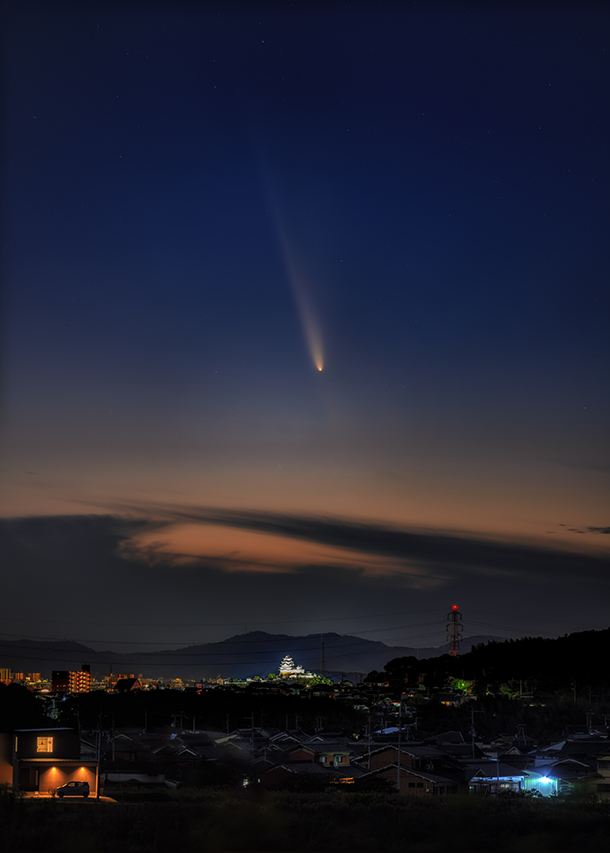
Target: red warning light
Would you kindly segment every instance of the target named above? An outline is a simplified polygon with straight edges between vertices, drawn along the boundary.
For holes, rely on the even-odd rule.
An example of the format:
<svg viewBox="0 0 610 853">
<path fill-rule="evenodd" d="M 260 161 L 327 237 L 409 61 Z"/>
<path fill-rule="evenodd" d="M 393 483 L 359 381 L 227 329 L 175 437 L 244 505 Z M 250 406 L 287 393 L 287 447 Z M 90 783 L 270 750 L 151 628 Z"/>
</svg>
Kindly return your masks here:
<svg viewBox="0 0 610 853">
<path fill-rule="evenodd" d="M 451 610 L 456 611 L 459 609 L 458 605 L 453 605 L 451 608 Z"/>
</svg>

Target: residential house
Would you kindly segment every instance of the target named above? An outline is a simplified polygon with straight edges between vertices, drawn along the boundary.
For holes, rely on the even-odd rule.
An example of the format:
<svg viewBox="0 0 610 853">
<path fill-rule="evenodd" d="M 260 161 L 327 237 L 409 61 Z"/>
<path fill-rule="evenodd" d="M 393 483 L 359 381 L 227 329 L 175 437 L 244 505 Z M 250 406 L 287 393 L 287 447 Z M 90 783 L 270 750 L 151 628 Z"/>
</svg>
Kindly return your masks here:
<svg viewBox="0 0 610 853">
<path fill-rule="evenodd" d="M 481 796 L 494 795 L 509 792 L 517 792 L 523 789 L 526 772 L 496 760 L 482 760 L 465 762 L 465 778 L 469 785 L 470 794 Z"/>
<path fill-rule="evenodd" d="M 0 782 L 10 784 L 15 791 L 41 795 L 52 793 L 59 787 L 70 781 L 85 781 L 89 783 L 91 795 L 96 795 L 99 775 L 98 762 L 90 756 L 82 758 L 80 734 L 76 729 L 66 728 L 36 728 L 34 729 L 17 729 L 12 732 L 0 734 Z"/>
<path fill-rule="evenodd" d="M 400 794 L 412 796 L 458 794 L 460 785 L 460 773 L 441 774 L 420 770 L 415 770 L 408 766 L 400 765 L 396 763 L 372 771 L 366 774 L 364 778 L 379 779 L 384 779 L 397 789 Z"/>
<path fill-rule="evenodd" d="M 597 777 L 595 784 L 595 791 L 598 800 L 610 801 L 610 750 L 597 756 Z"/>
</svg>

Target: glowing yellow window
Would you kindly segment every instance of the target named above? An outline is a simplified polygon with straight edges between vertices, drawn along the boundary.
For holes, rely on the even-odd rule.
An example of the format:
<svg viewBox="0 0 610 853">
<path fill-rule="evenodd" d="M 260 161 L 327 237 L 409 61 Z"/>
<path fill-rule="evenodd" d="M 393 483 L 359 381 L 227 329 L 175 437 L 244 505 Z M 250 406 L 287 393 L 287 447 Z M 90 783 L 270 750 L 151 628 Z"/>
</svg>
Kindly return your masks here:
<svg viewBox="0 0 610 853">
<path fill-rule="evenodd" d="M 37 752 L 53 752 L 53 737 L 37 737 Z"/>
</svg>

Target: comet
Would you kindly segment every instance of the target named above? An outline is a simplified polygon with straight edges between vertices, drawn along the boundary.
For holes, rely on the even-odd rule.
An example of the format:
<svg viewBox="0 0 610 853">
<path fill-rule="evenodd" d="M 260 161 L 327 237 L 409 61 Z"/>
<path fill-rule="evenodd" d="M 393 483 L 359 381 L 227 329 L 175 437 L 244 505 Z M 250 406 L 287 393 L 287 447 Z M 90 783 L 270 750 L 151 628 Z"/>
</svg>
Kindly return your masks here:
<svg viewBox="0 0 610 853">
<path fill-rule="evenodd" d="M 305 340 L 313 362 L 318 371 L 322 371 L 324 366 L 322 336 L 319 324 L 314 311 L 309 288 L 303 276 L 294 272 L 290 275 L 291 285 L 300 318 Z"/>
<path fill-rule="evenodd" d="M 277 234 L 284 258 L 284 262 L 301 325 L 305 342 L 314 365 L 318 372 L 322 372 L 324 365 L 323 340 L 320 326 L 310 285 L 302 264 L 294 247 L 288 237 L 277 196 L 272 190 L 273 183 L 267 173 L 267 186 L 269 194 L 269 199 Z"/>
<path fill-rule="evenodd" d="M 281 238 L 286 268 L 291 288 L 301 323 L 305 341 L 314 365 L 320 373 L 324 366 L 323 341 L 320 325 L 316 313 L 310 285 L 302 269 L 302 265 L 298 262 L 296 253 L 290 244 L 282 228 L 278 228 Z"/>
</svg>

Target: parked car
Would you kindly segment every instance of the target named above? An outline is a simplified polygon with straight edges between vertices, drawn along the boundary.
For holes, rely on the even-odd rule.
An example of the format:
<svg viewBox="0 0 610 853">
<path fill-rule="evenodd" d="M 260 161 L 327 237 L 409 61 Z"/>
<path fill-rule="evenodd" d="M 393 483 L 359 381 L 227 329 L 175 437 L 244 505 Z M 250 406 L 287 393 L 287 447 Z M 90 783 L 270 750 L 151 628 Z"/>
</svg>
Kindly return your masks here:
<svg viewBox="0 0 610 853">
<path fill-rule="evenodd" d="M 57 788 L 57 796 L 61 798 L 65 796 L 82 796 L 85 798 L 89 797 L 90 789 L 89 783 L 85 781 L 70 781 L 64 786 Z"/>
</svg>

